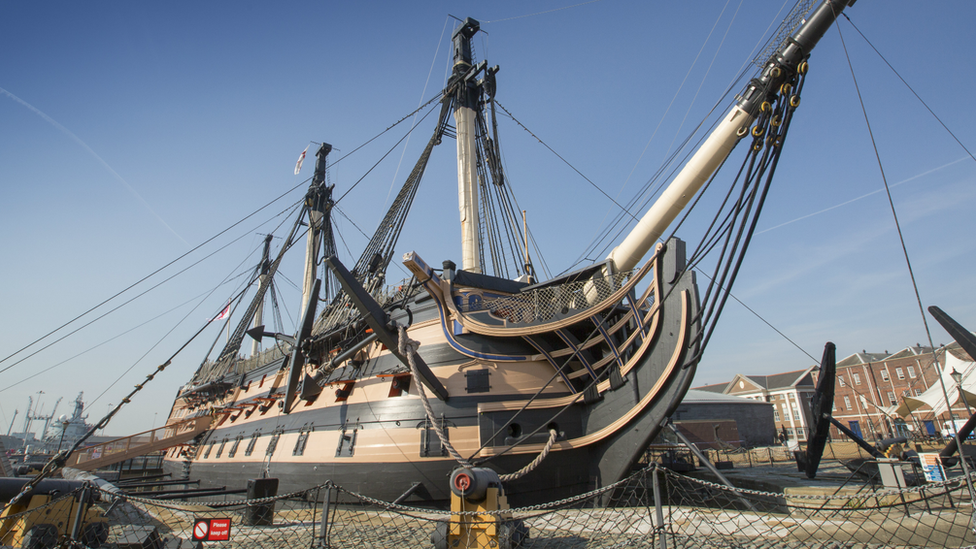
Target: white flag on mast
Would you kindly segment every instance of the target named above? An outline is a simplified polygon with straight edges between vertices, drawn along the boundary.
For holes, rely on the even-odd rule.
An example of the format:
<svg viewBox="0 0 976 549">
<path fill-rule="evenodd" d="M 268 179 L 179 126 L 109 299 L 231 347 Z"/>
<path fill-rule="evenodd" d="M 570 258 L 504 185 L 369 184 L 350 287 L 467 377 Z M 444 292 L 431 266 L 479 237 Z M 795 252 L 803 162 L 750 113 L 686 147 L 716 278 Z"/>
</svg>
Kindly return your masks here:
<svg viewBox="0 0 976 549">
<path fill-rule="evenodd" d="M 228 301 L 228 304 L 218 316 L 213 319 L 216 320 L 223 320 L 228 318 L 229 317 L 230 309 L 230 304 Z"/>
<path fill-rule="evenodd" d="M 309 146 L 307 145 L 305 149 L 300 155 L 296 164 L 294 173 L 297 175 L 299 174 L 304 160 Z"/>
</svg>

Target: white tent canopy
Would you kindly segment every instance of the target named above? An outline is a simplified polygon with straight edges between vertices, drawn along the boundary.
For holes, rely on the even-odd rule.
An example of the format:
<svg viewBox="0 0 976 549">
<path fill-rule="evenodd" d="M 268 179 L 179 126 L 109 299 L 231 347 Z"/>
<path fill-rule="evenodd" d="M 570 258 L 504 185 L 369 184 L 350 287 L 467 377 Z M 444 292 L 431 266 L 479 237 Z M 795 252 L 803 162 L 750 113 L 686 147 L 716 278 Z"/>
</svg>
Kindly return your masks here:
<svg viewBox="0 0 976 549">
<path fill-rule="evenodd" d="M 950 353 L 946 353 L 946 365 L 942 373 L 942 378 L 945 385 L 945 393 L 940 383 L 935 383 L 920 395 L 903 397 L 899 405 L 890 407 L 887 411 L 904 418 L 913 411 L 926 406 L 937 416 L 947 411 L 946 400 L 946 392 L 953 407 L 966 405 L 964 399 L 951 376 L 952 371 L 956 371 L 963 374 L 961 387 L 970 405 L 976 405 L 976 362 L 967 362 L 959 359 Z"/>
</svg>

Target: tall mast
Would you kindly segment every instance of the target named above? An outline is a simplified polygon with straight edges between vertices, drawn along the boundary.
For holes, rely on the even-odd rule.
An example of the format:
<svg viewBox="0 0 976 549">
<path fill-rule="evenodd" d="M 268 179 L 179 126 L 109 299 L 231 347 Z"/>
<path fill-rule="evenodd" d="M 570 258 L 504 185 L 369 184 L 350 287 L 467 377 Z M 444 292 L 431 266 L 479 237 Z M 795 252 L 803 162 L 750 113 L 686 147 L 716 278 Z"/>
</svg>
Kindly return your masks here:
<svg viewBox="0 0 976 549">
<path fill-rule="evenodd" d="M 259 283 L 263 283 L 267 277 L 270 269 L 270 263 L 269 256 L 270 246 L 273 235 L 267 234 L 265 240 L 260 268 Z M 254 318 L 252 326 L 256 328 L 263 325 L 263 317 L 264 301 L 262 300 L 258 305 Z M 258 338 L 255 338 L 252 343 L 251 355 L 254 356 L 260 351 L 260 342 Z"/>
<path fill-rule="evenodd" d="M 846 6 L 854 4 L 855 0 L 824 0 L 798 29 L 766 62 L 760 75 L 748 84 L 733 107 L 626 238 L 607 257 L 618 271 L 627 271 L 634 268 L 703 185 L 725 160 L 741 137 L 748 135 L 749 127 L 757 117 L 762 104 L 778 93 L 780 86 L 796 73 L 799 66 Z"/>
<path fill-rule="evenodd" d="M 462 246 L 462 269 L 471 272 L 482 273 L 478 190 L 477 157 L 475 139 L 475 123 L 478 94 L 477 84 L 471 79 L 464 79 L 463 76 L 472 69 L 473 59 L 470 40 L 480 29 L 479 23 L 469 17 L 453 35 L 454 53 L 453 76 L 460 79 L 456 92 L 454 116 L 457 136 L 458 185 Z"/>
<path fill-rule="evenodd" d="M 330 144 L 322 143 L 316 154 L 317 159 L 313 179 L 306 197 L 306 208 L 309 214 L 309 228 L 307 239 L 305 270 L 303 281 L 303 291 L 301 311 L 305 311 L 315 281 L 322 239 L 323 222 L 332 206 L 331 192 L 333 188 L 325 186 L 326 158 L 333 148 Z"/>
</svg>

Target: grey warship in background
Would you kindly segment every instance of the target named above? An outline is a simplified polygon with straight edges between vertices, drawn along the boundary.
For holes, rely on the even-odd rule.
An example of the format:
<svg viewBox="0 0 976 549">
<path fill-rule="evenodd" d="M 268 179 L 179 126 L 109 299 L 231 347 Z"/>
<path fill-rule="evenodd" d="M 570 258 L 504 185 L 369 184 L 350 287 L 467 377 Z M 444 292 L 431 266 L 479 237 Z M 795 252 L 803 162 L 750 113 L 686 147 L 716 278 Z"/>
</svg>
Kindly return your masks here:
<svg viewBox="0 0 976 549">
<path fill-rule="evenodd" d="M 187 444 L 168 449 L 164 464 L 174 477 L 199 479 L 202 486 L 241 486 L 248 478 L 277 477 L 283 493 L 331 480 L 354 492 L 389 501 L 431 504 L 449 499 L 448 477 L 459 462 L 449 449 L 471 463 L 518 476 L 505 483 L 512 505 L 553 500 L 605 486 L 626 476 L 685 394 L 752 235 L 802 87 L 810 52 L 850 0 L 825 0 L 791 24 L 729 111 L 632 231 L 603 262 L 545 281 L 535 280 L 526 239 L 502 169 L 495 118 L 496 68 L 473 58 L 471 43 L 480 25 L 469 18 L 453 33 L 454 72 L 442 94 L 437 125 L 421 156 L 358 262 L 350 270 L 338 261 L 331 221 L 333 187 L 325 183 L 329 145 L 321 145 L 304 208 L 273 259 L 268 246 L 253 279 L 254 294 L 220 356 L 204 363 L 178 393 L 167 423 L 173 426 L 205 415 L 212 418 L 209 428 Z M 463 243 L 460 267 L 447 260 L 437 270 L 412 251 L 401 259 L 414 277 L 391 288 L 386 286 L 387 267 L 432 149 L 446 137 L 456 139 Z M 686 254 L 699 254 L 666 231 L 741 140 L 747 155 L 723 217 L 712 237 L 723 255 L 701 296 Z M 308 225 L 301 322 L 297 334 L 270 334 L 263 326 L 263 303 L 284 255 Z M 241 347 L 246 335 L 276 339 L 273 348 L 242 359 Z M 401 335 L 420 343 L 415 352 L 401 345 Z M 513 259 L 501 260 L 502 243 L 511 243 Z M 431 414 L 426 413 L 419 391 L 430 394 Z M 530 470 L 521 470 L 547 449 L 549 454 Z M 503 265 L 515 265 L 515 277 Z"/>
</svg>

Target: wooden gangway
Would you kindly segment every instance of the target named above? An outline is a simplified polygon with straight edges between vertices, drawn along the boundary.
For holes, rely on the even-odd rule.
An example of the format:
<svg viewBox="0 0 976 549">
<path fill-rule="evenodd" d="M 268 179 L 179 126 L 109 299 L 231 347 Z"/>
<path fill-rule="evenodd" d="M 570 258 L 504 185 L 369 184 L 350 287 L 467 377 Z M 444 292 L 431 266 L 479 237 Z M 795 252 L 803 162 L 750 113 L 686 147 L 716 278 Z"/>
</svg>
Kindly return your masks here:
<svg viewBox="0 0 976 549">
<path fill-rule="evenodd" d="M 92 471 L 112 464 L 160 450 L 166 449 L 189 441 L 208 429 L 214 417 L 209 414 L 196 417 L 162 426 L 162 427 L 78 449 L 69 456 L 65 466 L 84 471 Z"/>
</svg>

